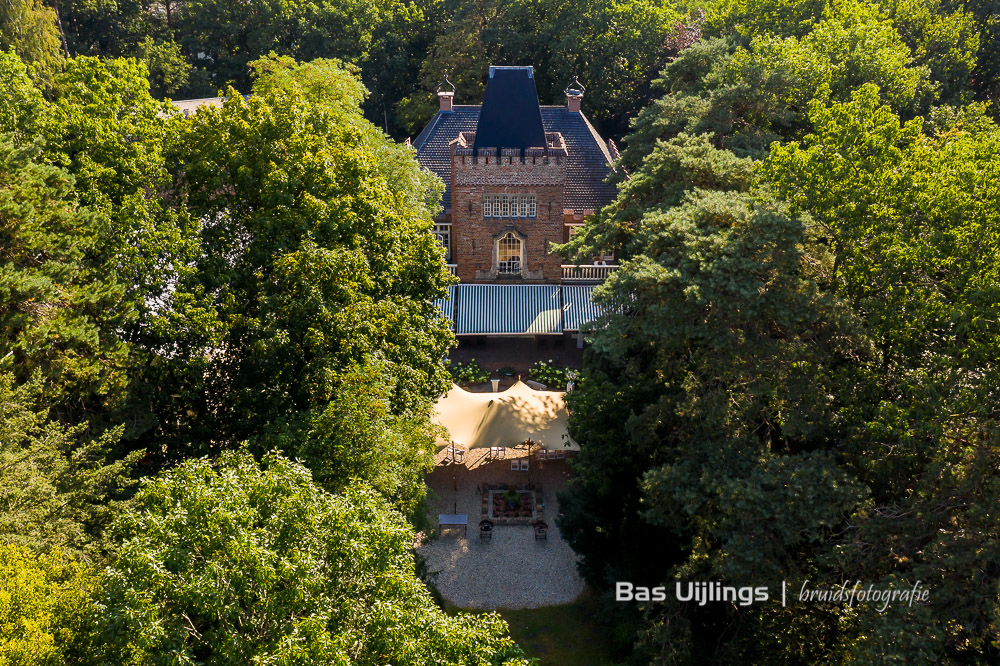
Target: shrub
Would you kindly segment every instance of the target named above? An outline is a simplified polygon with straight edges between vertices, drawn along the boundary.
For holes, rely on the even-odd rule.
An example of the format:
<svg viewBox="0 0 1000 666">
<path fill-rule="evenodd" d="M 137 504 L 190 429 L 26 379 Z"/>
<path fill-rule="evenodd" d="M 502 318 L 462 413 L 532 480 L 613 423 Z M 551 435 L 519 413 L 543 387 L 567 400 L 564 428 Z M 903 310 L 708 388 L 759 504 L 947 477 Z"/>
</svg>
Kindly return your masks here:
<svg viewBox="0 0 1000 666">
<path fill-rule="evenodd" d="M 553 365 L 551 358 L 549 362 L 539 361 L 532 366 L 529 371 L 531 377 L 541 383 L 551 387 L 564 387 L 569 379 L 569 375 L 572 371 L 567 368 Z"/>
<path fill-rule="evenodd" d="M 477 361 L 473 360 L 466 363 L 449 363 L 447 367 L 455 383 L 460 384 L 466 383 L 470 384 L 487 382 L 490 378 L 490 375 Z"/>
</svg>

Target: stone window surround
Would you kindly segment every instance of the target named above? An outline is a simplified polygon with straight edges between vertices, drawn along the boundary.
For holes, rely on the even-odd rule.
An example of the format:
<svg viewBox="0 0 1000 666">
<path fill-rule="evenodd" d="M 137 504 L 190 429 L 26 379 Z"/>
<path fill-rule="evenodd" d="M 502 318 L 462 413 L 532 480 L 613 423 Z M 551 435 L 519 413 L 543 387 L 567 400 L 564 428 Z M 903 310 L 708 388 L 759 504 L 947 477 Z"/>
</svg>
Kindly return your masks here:
<svg viewBox="0 0 1000 666">
<path fill-rule="evenodd" d="M 511 232 L 507 232 L 496 240 L 498 257 L 498 265 L 505 264 L 515 264 L 509 267 L 516 270 L 503 270 L 503 274 L 507 275 L 519 273 L 523 263 L 522 261 L 524 253 L 524 241 L 518 238 Z"/>
</svg>

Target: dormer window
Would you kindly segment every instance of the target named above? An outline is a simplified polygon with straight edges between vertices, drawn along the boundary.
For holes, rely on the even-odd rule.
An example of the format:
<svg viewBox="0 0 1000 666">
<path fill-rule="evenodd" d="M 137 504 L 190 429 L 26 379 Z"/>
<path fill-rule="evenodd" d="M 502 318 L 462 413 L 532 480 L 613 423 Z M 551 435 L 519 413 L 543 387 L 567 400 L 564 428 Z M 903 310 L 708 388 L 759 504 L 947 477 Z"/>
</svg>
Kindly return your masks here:
<svg viewBox="0 0 1000 666">
<path fill-rule="evenodd" d="M 537 209 L 536 194 L 486 194 L 483 200 L 483 216 L 487 218 L 535 218 Z"/>
</svg>

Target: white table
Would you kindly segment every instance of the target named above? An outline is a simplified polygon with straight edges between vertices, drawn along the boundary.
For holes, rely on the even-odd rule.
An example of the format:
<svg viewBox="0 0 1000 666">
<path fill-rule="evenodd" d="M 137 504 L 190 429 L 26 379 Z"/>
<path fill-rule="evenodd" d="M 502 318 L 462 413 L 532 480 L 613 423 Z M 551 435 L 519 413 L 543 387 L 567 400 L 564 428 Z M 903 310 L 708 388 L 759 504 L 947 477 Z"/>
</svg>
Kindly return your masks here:
<svg viewBox="0 0 1000 666">
<path fill-rule="evenodd" d="M 467 514 L 439 514 L 439 535 L 443 527 L 453 527 L 462 526 L 464 534 L 467 536 L 467 532 L 468 518 Z"/>
</svg>

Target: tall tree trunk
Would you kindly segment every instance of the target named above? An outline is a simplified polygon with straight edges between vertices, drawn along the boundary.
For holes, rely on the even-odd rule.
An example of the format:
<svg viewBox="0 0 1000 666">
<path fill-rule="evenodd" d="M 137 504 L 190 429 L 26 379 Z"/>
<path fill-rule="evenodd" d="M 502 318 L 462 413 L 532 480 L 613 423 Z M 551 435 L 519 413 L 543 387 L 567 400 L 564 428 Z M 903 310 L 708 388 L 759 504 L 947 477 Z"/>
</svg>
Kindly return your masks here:
<svg viewBox="0 0 1000 666">
<path fill-rule="evenodd" d="M 59 7 L 59 0 L 53 0 L 53 6 L 57 20 L 57 24 L 60 34 L 66 57 L 69 58 L 71 57 L 68 47 L 68 43 L 63 29 Z"/>
</svg>

